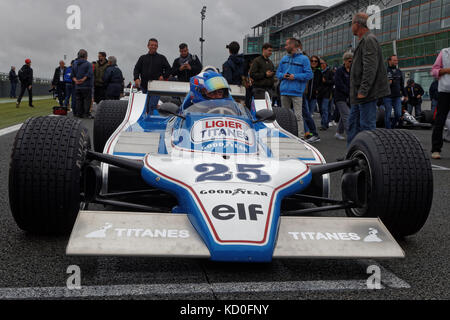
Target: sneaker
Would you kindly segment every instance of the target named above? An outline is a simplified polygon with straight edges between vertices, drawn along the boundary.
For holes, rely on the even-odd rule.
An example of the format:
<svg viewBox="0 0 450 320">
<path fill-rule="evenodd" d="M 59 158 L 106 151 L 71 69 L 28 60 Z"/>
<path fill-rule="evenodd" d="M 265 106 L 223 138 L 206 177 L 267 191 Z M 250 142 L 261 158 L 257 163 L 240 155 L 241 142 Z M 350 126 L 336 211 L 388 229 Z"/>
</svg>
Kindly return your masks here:
<svg viewBox="0 0 450 320">
<path fill-rule="evenodd" d="M 345 140 L 346 138 L 342 135 L 338 133 L 336 133 L 335 136 L 336 139 L 341 140 Z"/>
<path fill-rule="evenodd" d="M 306 140 L 312 137 L 314 135 L 311 133 L 307 132 L 304 136 L 304 137 Z"/>
<path fill-rule="evenodd" d="M 313 136 L 307 139 L 308 144 L 309 143 L 313 143 L 318 142 L 320 141 L 320 137 L 317 135 L 313 135 Z"/>
<path fill-rule="evenodd" d="M 16 102 L 16 108 L 19 108 L 20 104 L 20 102 Z"/>
<path fill-rule="evenodd" d="M 433 158 L 431 159 L 441 159 L 441 156 L 439 152 L 433 152 L 431 157 Z"/>
<path fill-rule="evenodd" d="M 333 127 L 333 122 L 329 122 L 329 127 Z"/>
</svg>

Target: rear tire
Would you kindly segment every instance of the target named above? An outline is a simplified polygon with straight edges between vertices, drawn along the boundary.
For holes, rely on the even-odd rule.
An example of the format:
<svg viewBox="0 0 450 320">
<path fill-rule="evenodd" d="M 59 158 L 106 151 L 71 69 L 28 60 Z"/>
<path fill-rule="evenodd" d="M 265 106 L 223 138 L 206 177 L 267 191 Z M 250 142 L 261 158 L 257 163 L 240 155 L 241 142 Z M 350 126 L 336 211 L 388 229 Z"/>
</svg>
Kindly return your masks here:
<svg viewBox="0 0 450 320">
<path fill-rule="evenodd" d="M 379 129 L 371 131 L 364 131 L 358 134 L 349 146 L 346 159 L 360 158 L 360 168 L 366 172 L 366 182 L 367 188 L 366 203 L 360 208 L 346 209 L 347 215 L 351 217 L 379 217 L 394 236 L 399 237 L 411 235 L 419 231 L 427 220 L 432 203 L 433 193 L 433 178 L 431 164 L 428 156 L 415 136 L 404 130 L 396 130 Z"/>
<path fill-rule="evenodd" d="M 21 127 L 16 135 L 12 152 L 9 174 L 9 201 L 12 214 L 17 224 L 21 229 L 34 234 L 66 234 L 70 232 L 80 208 L 81 198 L 81 175 L 87 152 L 90 148 L 90 141 L 88 130 L 82 125 L 80 120 L 64 117 L 39 117 L 28 119 Z"/>
<path fill-rule="evenodd" d="M 296 117 L 293 111 L 283 107 L 274 107 L 273 110 L 276 116 L 276 120 L 279 125 L 285 130 L 296 136 L 298 136 L 298 125 Z"/>
<path fill-rule="evenodd" d="M 103 100 L 99 105 L 95 116 L 93 133 L 94 151 L 102 153 L 107 141 L 123 121 L 125 117 L 127 110 L 128 105 L 128 101 L 124 100 Z"/>
</svg>

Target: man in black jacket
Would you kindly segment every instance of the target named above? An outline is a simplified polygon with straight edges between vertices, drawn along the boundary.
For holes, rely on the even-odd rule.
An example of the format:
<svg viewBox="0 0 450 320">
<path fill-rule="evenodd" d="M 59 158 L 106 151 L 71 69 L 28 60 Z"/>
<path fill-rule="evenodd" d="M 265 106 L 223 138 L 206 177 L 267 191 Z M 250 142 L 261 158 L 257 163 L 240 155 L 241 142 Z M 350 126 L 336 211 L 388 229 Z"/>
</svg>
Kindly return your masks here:
<svg viewBox="0 0 450 320">
<path fill-rule="evenodd" d="M 200 61 L 196 55 L 190 54 L 187 44 L 183 43 L 179 45 L 180 57 L 174 60 L 171 71 L 171 75 L 177 77 L 177 80 L 183 82 L 189 82 L 191 77 L 195 76 L 200 73 L 203 67 Z"/>
<path fill-rule="evenodd" d="M 137 62 L 134 69 L 134 79 L 136 87 L 140 87 L 143 93 L 147 93 L 148 89 L 148 81 L 153 80 L 163 80 L 168 78 L 171 72 L 171 68 L 165 56 L 157 53 L 158 45 L 158 40 L 153 38 L 149 40 L 147 47 L 149 51 L 146 55 L 142 55 Z M 146 108 L 147 114 L 150 110 L 149 109 L 154 107 L 158 104 L 159 96 L 150 96 L 147 100 L 147 104 Z"/>
<path fill-rule="evenodd" d="M 414 107 L 415 109 L 415 115 L 416 117 L 420 116 L 421 112 L 421 108 L 422 98 L 424 91 L 423 89 L 419 84 L 415 83 L 413 79 L 409 79 L 407 83 L 407 90 L 406 88 L 408 99 L 408 105 L 407 107 L 408 111 L 412 116 L 412 111 Z"/>
<path fill-rule="evenodd" d="M 117 65 L 117 59 L 113 56 L 108 57 L 108 66 L 103 76 L 103 81 L 105 86 L 106 92 L 106 98 L 109 100 L 119 100 L 124 87 L 124 80 L 123 75 L 121 71 Z"/>
<path fill-rule="evenodd" d="M 239 42 L 234 41 L 225 47 L 229 50 L 230 55 L 227 61 L 223 65 L 223 75 L 229 84 L 238 85 L 242 85 L 244 74 L 244 65 L 245 61 L 242 54 L 238 54 L 240 47 Z"/>
<path fill-rule="evenodd" d="M 10 98 L 16 98 L 16 89 L 18 81 L 18 77 L 15 71 L 15 67 L 11 65 L 11 69 L 9 73 L 10 89 L 11 87 L 10 94 Z"/>
<path fill-rule="evenodd" d="M 404 86 L 404 80 L 402 71 L 398 67 L 398 59 L 396 55 L 393 55 L 388 58 L 388 64 L 387 71 L 388 79 L 390 83 L 390 87 L 391 93 L 389 96 L 383 98 L 385 109 L 385 125 L 386 129 L 395 128 L 398 124 L 399 119 L 402 115 L 402 110 L 401 106 L 402 96 L 407 100 L 407 95 Z M 391 123 L 391 118 L 392 108 L 394 108 L 394 118 Z"/>
<path fill-rule="evenodd" d="M 269 59 L 273 52 L 273 48 L 271 44 L 265 43 L 262 48 L 262 55 L 254 59 L 251 66 L 249 73 L 250 77 L 253 81 L 253 89 L 255 96 L 260 94 L 264 95 L 266 91 L 272 96 L 273 95 L 273 91 L 275 79 L 275 68 L 271 60 Z"/>
<path fill-rule="evenodd" d="M 60 107 L 64 105 L 65 93 L 65 89 L 64 74 L 66 69 L 65 64 L 63 60 L 62 60 L 60 61 L 59 62 L 59 67 L 56 68 L 54 74 L 52 82 L 52 88 L 55 89 L 58 97 Z"/>
<path fill-rule="evenodd" d="M 25 90 L 28 90 L 29 98 L 29 107 L 34 107 L 32 103 L 32 89 L 33 75 L 33 71 L 31 67 L 31 60 L 26 58 L 25 63 L 19 71 L 18 76 L 21 83 L 21 90 L 18 99 L 16 103 L 16 107 L 19 108 L 21 101 L 22 98 L 25 92 Z"/>
</svg>

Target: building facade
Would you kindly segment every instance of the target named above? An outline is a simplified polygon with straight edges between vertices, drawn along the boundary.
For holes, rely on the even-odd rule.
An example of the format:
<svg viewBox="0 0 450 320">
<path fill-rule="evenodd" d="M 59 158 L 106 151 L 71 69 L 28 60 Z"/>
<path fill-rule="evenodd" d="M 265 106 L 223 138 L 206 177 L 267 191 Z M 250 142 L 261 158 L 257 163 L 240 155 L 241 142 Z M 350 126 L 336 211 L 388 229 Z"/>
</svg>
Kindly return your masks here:
<svg viewBox="0 0 450 320">
<path fill-rule="evenodd" d="M 311 14 L 299 20 L 274 28 L 269 25 L 263 29 L 264 40 L 269 38 L 275 49 L 272 58 L 277 65 L 284 54 L 284 44 L 286 39 L 290 37 L 299 38 L 302 42 L 304 52 L 309 55 L 318 55 L 322 57 L 332 66 L 336 66 L 342 63 L 342 56 L 344 52 L 356 47 L 357 39 L 351 34 L 351 22 L 353 15 L 357 12 L 367 12 L 368 6 L 376 6 L 381 9 L 379 28 L 371 28 L 381 43 L 384 57 L 386 58 L 393 54 L 397 54 L 399 59 L 399 67 L 404 71 L 406 79 L 413 79 L 427 91 L 433 80 L 429 72 L 440 50 L 449 46 L 450 36 L 450 0 L 346 0 L 332 6 Z M 261 48 L 255 46 L 254 50 Z"/>
</svg>

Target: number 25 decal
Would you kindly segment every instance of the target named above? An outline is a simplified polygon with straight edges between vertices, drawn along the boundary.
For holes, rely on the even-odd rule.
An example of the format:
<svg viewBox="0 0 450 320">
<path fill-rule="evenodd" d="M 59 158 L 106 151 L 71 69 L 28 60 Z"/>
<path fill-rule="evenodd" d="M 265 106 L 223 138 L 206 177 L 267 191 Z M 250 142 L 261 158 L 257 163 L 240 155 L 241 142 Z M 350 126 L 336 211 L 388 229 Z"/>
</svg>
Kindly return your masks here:
<svg viewBox="0 0 450 320">
<path fill-rule="evenodd" d="M 203 173 L 197 177 L 196 182 L 209 181 L 227 181 L 233 179 L 233 173 L 229 171 L 229 167 L 225 165 L 213 163 L 208 164 L 198 164 L 194 169 L 198 172 Z M 270 181 L 270 175 L 259 169 L 265 166 L 262 164 L 236 164 L 237 172 L 236 177 L 242 181 L 262 183 Z"/>
</svg>

